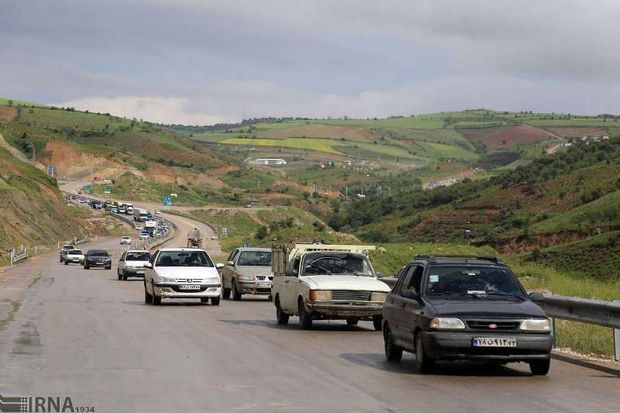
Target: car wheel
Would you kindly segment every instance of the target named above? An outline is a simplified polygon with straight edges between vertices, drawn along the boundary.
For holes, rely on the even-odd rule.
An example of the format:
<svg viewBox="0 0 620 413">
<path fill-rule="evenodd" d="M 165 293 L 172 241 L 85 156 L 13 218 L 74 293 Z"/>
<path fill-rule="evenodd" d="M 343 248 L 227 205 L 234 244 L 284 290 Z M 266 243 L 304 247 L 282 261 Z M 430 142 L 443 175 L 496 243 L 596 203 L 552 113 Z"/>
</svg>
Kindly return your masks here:
<svg viewBox="0 0 620 413">
<path fill-rule="evenodd" d="M 230 299 L 231 293 L 231 289 L 229 288 L 223 288 L 223 294 L 222 292 L 223 298 L 223 299 L 228 300 Z"/>
<path fill-rule="evenodd" d="M 381 331 L 382 329 L 382 316 L 376 316 L 374 317 L 373 318 L 373 326 L 376 331 Z"/>
<path fill-rule="evenodd" d="M 211 305 L 215 306 L 219 306 L 220 302 L 220 297 L 212 297 L 211 300 Z"/>
<path fill-rule="evenodd" d="M 270 294 L 268 297 L 268 301 L 271 302 L 273 301 L 273 296 Z"/>
<path fill-rule="evenodd" d="M 155 290 L 153 285 L 152 287 L 152 291 L 153 291 L 152 297 L 153 305 L 160 305 L 161 303 L 161 297 L 159 297 L 155 294 Z"/>
<path fill-rule="evenodd" d="M 123 272 L 122 278 L 123 280 L 127 280 L 128 278 L 128 276 Z"/>
<path fill-rule="evenodd" d="M 121 270 L 117 269 L 117 274 L 118 280 L 122 280 L 122 276 L 120 271 Z"/>
<path fill-rule="evenodd" d="M 549 358 L 545 360 L 541 360 L 533 361 L 529 363 L 531 371 L 533 375 L 547 375 L 550 369 L 550 358 Z"/>
<path fill-rule="evenodd" d="M 84 269 L 89 270 L 90 268 L 88 264 L 87 263 L 84 267 Z"/>
<path fill-rule="evenodd" d="M 312 315 L 307 312 L 305 308 L 305 306 L 302 300 L 300 299 L 298 304 L 298 308 L 299 324 L 303 330 L 308 330 L 312 329 L 312 325 L 313 321 Z"/>
<path fill-rule="evenodd" d="M 415 362 L 414 367 L 415 372 L 424 374 L 428 372 L 433 368 L 434 360 L 428 357 L 425 350 L 423 340 L 423 333 L 419 332 L 416 336 L 415 345 L 415 352 L 416 358 Z"/>
<path fill-rule="evenodd" d="M 283 312 L 279 302 L 279 299 L 276 299 L 276 310 L 277 324 L 280 325 L 284 325 L 288 324 L 289 319 L 289 315 Z"/>
<path fill-rule="evenodd" d="M 107 270 L 111 270 L 111 266 L 106 266 L 105 269 Z"/>
<path fill-rule="evenodd" d="M 383 336 L 384 336 L 384 348 L 386 359 L 390 362 L 399 363 L 402 357 L 403 349 L 400 347 L 394 344 L 392 334 L 389 326 L 386 326 Z"/>
<path fill-rule="evenodd" d="M 66 265 L 68 265 L 68 262 L 66 261 L 63 263 Z"/>
<path fill-rule="evenodd" d="M 145 302 L 145 304 L 152 304 L 153 302 L 152 298 L 153 298 L 151 294 L 149 294 L 146 287 L 146 283 L 144 283 Z"/>
<path fill-rule="evenodd" d="M 209 298 L 207 297 L 201 297 L 200 300 L 201 303 L 206 304 L 209 302 Z"/>
<path fill-rule="evenodd" d="M 232 290 L 233 300 L 236 301 L 240 301 L 242 296 L 241 292 L 238 292 L 237 290 L 236 283 L 233 279 L 232 286 Z"/>
<path fill-rule="evenodd" d="M 357 326 L 359 320 L 357 319 L 347 319 L 346 322 L 348 326 Z"/>
</svg>

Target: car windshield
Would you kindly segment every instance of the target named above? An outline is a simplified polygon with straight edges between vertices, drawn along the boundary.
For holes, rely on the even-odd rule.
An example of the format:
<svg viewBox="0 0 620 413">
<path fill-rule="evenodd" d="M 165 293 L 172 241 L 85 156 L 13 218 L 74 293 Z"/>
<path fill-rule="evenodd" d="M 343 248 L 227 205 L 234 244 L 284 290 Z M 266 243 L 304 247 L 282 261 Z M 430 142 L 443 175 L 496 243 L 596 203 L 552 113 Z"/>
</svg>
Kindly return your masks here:
<svg viewBox="0 0 620 413">
<path fill-rule="evenodd" d="M 237 262 L 237 265 L 242 266 L 271 266 L 271 251 L 242 251 Z"/>
<path fill-rule="evenodd" d="M 74 249 L 74 246 L 70 245 L 65 245 L 61 248 L 64 250 L 70 250 Z"/>
<path fill-rule="evenodd" d="M 82 251 L 80 250 L 75 249 L 73 250 L 69 250 L 67 254 L 70 255 L 82 255 Z"/>
<path fill-rule="evenodd" d="M 514 275 L 505 268 L 488 266 L 476 266 L 459 265 L 455 266 L 432 266 L 429 268 L 426 292 L 428 296 L 469 296 L 477 298 L 505 297 L 509 296 L 526 299 L 526 295 L 522 287 Z"/>
<path fill-rule="evenodd" d="M 106 251 L 100 251 L 97 250 L 93 251 L 89 251 L 88 254 L 90 256 L 109 256 L 108 252 Z"/>
<path fill-rule="evenodd" d="M 126 261 L 150 261 L 151 257 L 150 253 L 146 252 L 128 252 L 126 256 Z"/>
<path fill-rule="evenodd" d="M 364 256 L 346 253 L 344 254 L 315 255 L 310 255 L 306 257 L 302 275 L 344 275 L 367 276 L 374 276 L 372 269 L 369 262 Z"/>
<path fill-rule="evenodd" d="M 156 266 L 173 267 L 186 267 L 190 266 L 207 267 L 212 267 L 214 266 L 208 255 L 203 251 L 162 251 L 157 258 Z"/>
</svg>

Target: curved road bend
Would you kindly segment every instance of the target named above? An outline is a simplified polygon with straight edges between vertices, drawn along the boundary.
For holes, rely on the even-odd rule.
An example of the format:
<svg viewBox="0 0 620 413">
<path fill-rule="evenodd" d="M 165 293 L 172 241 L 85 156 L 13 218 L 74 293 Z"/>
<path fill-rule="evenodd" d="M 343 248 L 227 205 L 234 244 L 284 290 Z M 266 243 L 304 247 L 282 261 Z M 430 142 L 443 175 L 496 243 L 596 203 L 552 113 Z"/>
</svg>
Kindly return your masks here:
<svg viewBox="0 0 620 413">
<path fill-rule="evenodd" d="M 620 393 L 620 379 L 616 376 L 554 360 L 549 377 L 531 377 L 525 365 L 511 365 L 505 368 L 463 365 L 440 366 L 436 374 L 422 376 L 412 373 L 412 356 L 406 355 L 401 365 L 390 365 L 383 358 L 381 335 L 365 322 L 354 328 L 347 328 L 344 322 L 318 322 L 316 331 L 302 331 L 295 325 L 276 327 L 273 304 L 261 299 L 250 299 L 240 302 L 224 301 L 217 307 L 189 302 L 166 303 L 158 307 L 144 305 L 142 281 L 117 281 L 115 270 L 83 270 L 80 266 L 58 264 L 56 253 L 49 253 L 16 268 L 23 277 L 38 280 L 25 292 L 23 303 L 11 322 L 0 333 L 0 395 L 70 395 L 75 405 L 95 405 L 98 412 L 233 412 L 240 411 L 263 412 L 505 412 L 617 412 Z M 92 244 L 112 250 L 115 262 L 121 251 L 118 239 Z"/>
</svg>

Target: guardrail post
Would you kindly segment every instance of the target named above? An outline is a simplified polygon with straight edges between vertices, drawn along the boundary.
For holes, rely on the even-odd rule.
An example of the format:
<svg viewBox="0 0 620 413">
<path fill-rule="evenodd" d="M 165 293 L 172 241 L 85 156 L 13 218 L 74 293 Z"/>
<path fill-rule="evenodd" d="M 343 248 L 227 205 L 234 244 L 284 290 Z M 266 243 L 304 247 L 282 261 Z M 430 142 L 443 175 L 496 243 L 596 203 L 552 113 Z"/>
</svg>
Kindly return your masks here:
<svg viewBox="0 0 620 413">
<path fill-rule="evenodd" d="M 557 318 L 553 317 L 551 319 L 551 333 L 553 337 L 553 341 L 552 348 L 556 348 L 557 346 L 556 324 L 556 319 Z"/>
<path fill-rule="evenodd" d="M 614 334 L 615 354 L 615 361 L 620 361 L 620 329 L 616 328 L 614 330 Z M 614 303 L 619 304 L 620 304 L 620 300 L 615 300 Z"/>
<path fill-rule="evenodd" d="M 15 254 L 16 252 L 14 247 L 12 250 L 11 248 L 10 261 L 11 265 L 14 265 L 14 260 Z"/>
</svg>

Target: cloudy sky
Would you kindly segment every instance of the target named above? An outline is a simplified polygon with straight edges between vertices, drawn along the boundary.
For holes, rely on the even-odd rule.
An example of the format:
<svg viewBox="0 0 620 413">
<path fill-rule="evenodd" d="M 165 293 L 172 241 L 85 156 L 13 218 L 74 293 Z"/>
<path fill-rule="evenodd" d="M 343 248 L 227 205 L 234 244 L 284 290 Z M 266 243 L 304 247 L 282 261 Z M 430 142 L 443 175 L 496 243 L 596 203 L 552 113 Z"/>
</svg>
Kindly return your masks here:
<svg viewBox="0 0 620 413">
<path fill-rule="evenodd" d="M 104 112 L 166 123 L 207 124 L 260 116 L 379 117 L 484 107 L 501 110 L 526 110 L 578 113 L 620 113 L 620 0 L 511 0 L 99 0 L 0 0 L 0 96 Z"/>
</svg>

